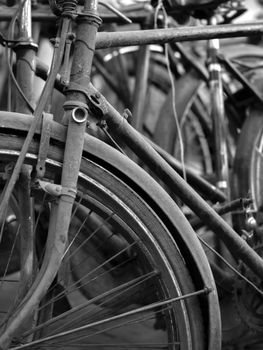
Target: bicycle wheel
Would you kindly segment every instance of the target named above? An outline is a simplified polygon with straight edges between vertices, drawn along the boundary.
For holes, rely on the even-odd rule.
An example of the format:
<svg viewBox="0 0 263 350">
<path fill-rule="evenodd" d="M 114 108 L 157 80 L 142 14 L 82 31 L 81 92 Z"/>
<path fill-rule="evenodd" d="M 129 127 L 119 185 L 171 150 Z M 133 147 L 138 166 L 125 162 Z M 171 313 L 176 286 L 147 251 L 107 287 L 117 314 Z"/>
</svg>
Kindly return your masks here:
<svg viewBox="0 0 263 350">
<path fill-rule="evenodd" d="M 189 166 L 198 174 L 213 182 L 215 181 L 214 170 L 214 158 L 213 133 L 212 122 L 210 117 L 211 109 L 208 87 L 198 74 L 193 71 L 189 71 L 180 79 L 176 81 L 176 106 L 182 104 L 182 93 L 183 89 L 189 90 L 188 99 L 184 104 L 185 109 L 177 108 L 177 112 L 180 124 L 184 147 L 184 162 Z M 232 169 L 236 146 L 240 130 L 246 118 L 245 112 L 246 106 L 254 103 L 254 99 L 232 75 L 230 71 L 226 68 L 223 72 L 223 79 L 225 86 L 228 91 L 225 95 L 225 100 L 226 122 L 228 131 L 227 140 L 229 164 L 230 170 Z M 172 107 L 172 94 L 170 93 L 162 107 L 158 120 L 154 134 L 154 141 L 177 158 L 180 158 L 180 146 L 176 129 L 176 125 Z M 245 75 L 248 80 L 252 81 L 253 72 L 261 65 L 262 50 L 257 47 L 250 45 L 228 45 L 222 48 L 223 54 L 234 63 L 241 73 Z"/>
<path fill-rule="evenodd" d="M 106 166 L 107 162 L 91 153 L 86 155 L 82 162 L 78 185 L 78 193 L 71 220 L 68 248 L 55 280 L 36 310 L 31 310 L 36 321 L 23 324 L 14 335 L 10 347 L 16 349 L 61 347 L 75 349 L 85 347 L 99 349 L 110 348 L 123 349 L 156 348 L 205 349 L 210 339 L 205 339 L 203 316 L 200 309 L 200 299 L 196 296 L 186 296 L 196 290 L 191 280 L 189 269 L 181 252 L 170 236 L 170 232 L 179 237 L 190 229 L 179 210 L 173 209 L 177 223 L 174 227 L 169 219 L 163 220 L 159 205 L 142 189 L 140 182 L 130 182 L 122 167 Z M 35 227 L 38 264 L 40 264 L 44 249 L 51 204 L 54 198 L 43 191 L 41 186 L 34 186 L 34 197 Z M 1 281 L 1 305 L 5 306 L 6 318 L 2 318 L 2 334 L 0 341 L 8 328 L 9 319 L 15 311 L 10 313 L 15 302 L 21 266 L 14 264 L 12 271 L 6 268 Z M 46 165 L 45 181 L 52 184 L 59 178 L 63 156 L 63 144 L 53 140 L 50 145 Z M 17 158 L 24 138 L 9 130 L 9 134 L 1 134 L 0 141 L 1 164 L 4 166 Z M 2 243 L 7 235 L 13 239 L 11 252 L 15 253 L 20 246 L 14 243 L 18 234 L 19 221 L 16 224 L 17 230 L 10 230 L 10 220 L 5 219 Z M 25 161 L 34 166 L 36 162 L 39 145 L 37 138 L 31 144 Z M 137 179 L 144 184 L 153 182 L 146 174 L 140 175 L 141 169 L 134 170 L 134 166 L 127 162 L 132 168 L 126 167 L 126 172 L 136 172 Z M 123 158 L 115 151 L 105 145 L 96 144 L 96 148 L 102 147 L 103 152 L 110 152 L 109 157 L 118 157 L 119 161 Z M 154 182 L 154 191 L 162 203 L 165 195 Z M 10 206 L 10 211 L 15 221 L 19 220 L 15 206 Z M 184 296 L 184 300 L 169 302 L 173 298 Z M 16 278 L 16 287 L 12 287 L 12 281 Z M 220 342 L 220 336 L 215 343 L 215 349 Z M 8 294 L 4 292 L 5 287 L 10 289 Z M 8 258 L 7 265 L 12 259 Z"/>
<path fill-rule="evenodd" d="M 95 57 L 95 61 L 92 79 L 93 83 L 106 98 L 113 105 L 119 110 L 128 108 L 133 112 L 136 108 L 135 103 L 135 91 L 137 82 L 136 71 L 138 64 L 139 57 L 140 52 L 138 47 L 133 47 L 129 48 L 122 48 L 118 50 L 109 50 Z M 169 78 L 166 71 L 165 58 L 162 51 L 162 48 L 156 45 L 153 45 L 149 47 L 149 65 L 147 75 L 147 88 L 140 118 L 139 127 L 140 131 L 143 131 L 150 135 L 155 124 L 159 109 L 165 99 L 165 95 L 169 91 L 170 83 Z M 133 125 L 134 121 L 132 117 L 130 123 Z M 145 92 L 141 91 L 142 95 Z"/>
<path fill-rule="evenodd" d="M 193 71 L 189 71 L 175 82 L 176 99 L 175 103 L 178 120 L 180 124 L 180 128 L 184 149 L 184 161 L 189 166 L 198 174 L 203 175 L 212 175 L 212 160 L 211 151 L 207 135 L 211 128 L 210 121 L 205 117 L 208 113 L 206 103 L 207 95 L 203 93 L 204 88 L 204 84 L 198 75 Z M 174 113 L 172 103 L 172 91 L 170 91 L 165 102 L 161 108 L 153 135 L 154 141 L 163 148 L 178 159 L 180 159 L 180 148 Z"/>
<path fill-rule="evenodd" d="M 150 61 L 148 78 L 147 83 L 147 91 L 140 121 L 141 131 L 163 148 L 173 154 L 178 158 L 178 142 L 176 145 L 175 119 L 172 113 L 171 94 L 171 82 L 167 71 L 166 60 L 161 48 L 153 47 L 150 50 Z M 212 162 L 211 153 L 206 135 L 203 130 L 204 126 L 195 113 L 191 111 L 191 105 L 196 97 L 197 93 L 203 85 L 199 75 L 192 71 L 191 72 L 175 76 L 176 100 L 177 112 L 182 128 L 183 139 L 189 141 L 185 143 L 185 152 L 187 164 L 191 164 L 194 169 L 199 173 L 212 173 Z M 114 79 L 110 80 L 108 75 L 103 71 L 99 65 L 93 76 L 94 82 L 111 103 L 119 108 L 130 107 L 132 111 L 134 107 L 131 102 L 136 82 L 136 61 L 138 54 L 138 48 L 128 50 L 126 49 L 107 53 L 104 57 L 104 67 L 108 72 L 117 71 L 115 79 L 119 82 L 121 79 L 123 84 L 118 87 L 114 83 Z M 183 71 L 182 64 L 178 59 L 178 69 Z M 129 93 L 129 96 L 124 97 L 124 92 Z M 130 122 L 133 123 L 132 117 Z"/>
<path fill-rule="evenodd" d="M 243 116 L 244 122 L 239 132 L 233 166 L 232 185 L 232 194 L 233 198 L 244 198 L 249 197 L 253 199 L 253 203 L 252 207 L 260 227 L 263 223 L 262 218 L 262 182 L 260 173 L 262 165 L 261 164 L 262 149 L 261 140 L 262 127 L 263 127 L 261 115 L 262 115 L 262 103 L 252 97 L 247 105 L 244 106 L 243 111 Z M 262 89 L 262 84 L 261 80 L 262 74 L 262 63 L 263 55 L 259 53 L 256 57 L 250 54 L 243 55 L 243 60 L 252 66 L 253 68 L 250 73 L 250 80 L 252 85 L 261 93 Z M 256 227 L 249 227 L 246 215 L 238 213 L 233 214 L 233 222 L 237 231 L 241 233 L 241 229 L 250 230 Z"/>
<path fill-rule="evenodd" d="M 253 200 L 253 210 L 259 226 L 263 224 L 262 216 L 263 204 L 263 186 L 261 172 L 262 174 L 262 132 L 263 128 L 262 117 L 262 106 L 256 104 L 247 109 L 247 118 L 242 128 L 238 141 L 233 170 L 233 195 L 237 197 L 251 197 Z M 245 215 L 237 214 L 234 217 L 234 222 L 238 230 L 245 229 L 254 229 L 255 227 L 250 228 L 247 224 L 247 219 Z"/>
</svg>

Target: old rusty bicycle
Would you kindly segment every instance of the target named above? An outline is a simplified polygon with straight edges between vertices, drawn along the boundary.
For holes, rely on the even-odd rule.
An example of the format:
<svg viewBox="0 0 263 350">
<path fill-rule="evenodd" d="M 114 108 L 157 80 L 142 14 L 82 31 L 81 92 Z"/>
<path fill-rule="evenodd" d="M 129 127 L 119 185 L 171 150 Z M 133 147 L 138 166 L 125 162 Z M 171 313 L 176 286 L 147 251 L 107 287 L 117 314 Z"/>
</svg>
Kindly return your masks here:
<svg viewBox="0 0 263 350">
<path fill-rule="evenodd" d="M 259 255 L 185 183 L 130 125 L 124 115 L 119 114 L 90 82 L 90 75 L 95 48 L 177 40 L 246 35 L 262 32 L 262 24 L 198 28 L 185 28 L 134 32 L 106 33 L 97 34 L 100 19 L 97 12 L 97 1 L 86 1 L 78 9 L 76 1 L 50 2 L 59 19 L 58 33 L 54 42 L 53 63 L 40 99 L 34 107 L 31 94 L 35 47 L 27 26 L 18 29 L 21 36 L 3 39 L 4 45 L 16 45 L 18 93 L 14 112 L 1 112 L 1 199 L 0 210 L 2 251 L 12 251 L 4 260 L 1 283 L 6 309 L 2 310 L 0 348 L 9 349 L 62 347 L 123 348 L 142 348 L 219 349 L 221 345 L 220 313 L 215 285 L 207 259 L 196 236 L 180 210 L 154 180 L 125 156 L 86 132 L 95 123 L 106 123 L 109 130 L 121 137 L 151 169 L 155 171 L 187 204 L 198 215 L 229 245 L 233 254 L 241 259 L 258 276 L 262 275 L 262 261 Z M 50 94 L 62 66 L 64 79 L 68 77 L 71 47 L 73 39 L 73 58 L 69 81 L 61 80 L 66 95 L 65 112 L 62 125 L 53 121 L 49 112 Z M 14 19 L 29 17 L 30 2 L 22 1 Z M 15 283 L 18 293 L 10 293 L 8 288 Z M 76 22 L 76 39 L 73 34 L 73 21 Z"/>
</svg>

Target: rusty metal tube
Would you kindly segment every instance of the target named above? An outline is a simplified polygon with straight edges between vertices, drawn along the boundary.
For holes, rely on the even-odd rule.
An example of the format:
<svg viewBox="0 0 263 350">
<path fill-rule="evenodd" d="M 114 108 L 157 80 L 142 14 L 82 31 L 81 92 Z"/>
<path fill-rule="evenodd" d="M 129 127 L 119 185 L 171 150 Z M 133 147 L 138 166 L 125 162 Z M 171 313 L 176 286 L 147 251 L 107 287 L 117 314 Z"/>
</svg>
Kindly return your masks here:
<svg viewBox="0 0 263 350">
<path fill-rule="evenodd" d="M 254 35 L 261 35 L 263 32 L 263 22 L 255 22 L 257 23 L 239 24 L 217 25 L 185 27 L 162 29 L 141 30 L 130 32 L 104 32 L 98 33 L 96 44 L 96 49 L 115 47 L 140 45 L 155 44 L 162 44 L 171 42 L 205 40 L 217 38 L 244 37 Z"/>
<path fill-rule="evenodd" d="M 108 113 L 105 117 L 110 130 L 114 133 L 122 137 L 125 142 L 149 167 L 158 177 L 164 181 L 175 194 L 180 197 L 183 202 L 191 208 L 200 219 L 206 222 L 207 226 L 219 236 L 231 252 L 235 258 L 243 260 L 246 265 L 260 278 L 263 276 L 263 260 L 232 228 L 228 223 L 217 214 L 211 206 L 202 199 L 200 195 L 196 192 L 184 181 L 180 175 L 176 173 L 156 151 L 145 140 L 112 106 L 108 104 Z"/>
</svg>

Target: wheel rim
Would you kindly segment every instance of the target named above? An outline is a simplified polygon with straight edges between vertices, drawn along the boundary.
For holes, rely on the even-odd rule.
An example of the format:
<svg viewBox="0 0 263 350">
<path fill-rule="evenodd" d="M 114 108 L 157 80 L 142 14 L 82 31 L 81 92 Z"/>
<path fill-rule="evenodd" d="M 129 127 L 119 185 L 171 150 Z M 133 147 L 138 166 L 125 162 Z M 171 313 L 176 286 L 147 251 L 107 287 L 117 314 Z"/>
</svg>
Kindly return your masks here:
<svg viewBox="0 0 263 350">
<path fill-rule="evenodd" d="M 187 329 L 187 313 L 185 308 L 183 304 L 181 302 L 179 306 L 180 307 L 175 307 L 171 308 L 170 307 L 168 311 L 165 311 L 160 308 L 160 310 L 155 311 L 154 316 L 155 321 L 154 322 L 160 326 L 158 327 L 163 327 L 163 321 L 159 318 L 155 316 L 158 315 L 162 315 L 162 319 L 166 317 L 170 320 L 167 322 L 166 320 L 166 339 L 164 343 L 160 344 L 160 340 L 159 339 L 159 343 L 155 342 L 154 345 L 161 348 L 165 345 L 170 348 L 176 346 L 176 340 L 178 336 L 178 333 L 183 339 L 185 336 L 185 339 L 191 338 L 188 333 L 190 329 Z M 167 275 L 166 276 L 162 281 L 158 282 L 156 286 L 155 287 L 156 291 L 152 294 L 158 295 L 162 294 L 162 295 L 161 299 L 170 298 L 169 293 L 167 294 L 168 289 L 169 291 L 169 283 L 175 286 L 176 282 L 174 276 L 171 275 L 169 271 L 170 269 L 168 261 L 166 261 L 166 257 L 163 255 L 162 257 L 162 253 L 161 249 L 157 250 L 158 254 L 161 254 L 157 260 L 156 256 L 154 259 L 156 260 L 153 265 L 153 263 L 151 263 L 152 255 L 151 251 L 148 250 L 148 248 L 145 250 L 146 243 L 145 246 L 143 245 L 142 249 L 137 249 L 137 254 L 143 256 L 143 258 L 140 263 L 141 267 L 145 266 L 145 262 L 148 262 L 148 266 L 149 266 L 147 271 L 145 271 L 145 274 L 146 278 L 150 274 L 155 275 L 151 277 L 157 278 L 156 277 L 160 273 L 155 274 L 156 272 L 156 268 L 157 266 L 159 271 L 160 269 L 159 264 L 162 265 L 163 272 L 161 274 L 163 276 Z M 88 197 L 89 201 L 83 197 L 85 196 L 81 195 L 82 201 L 85 199 L 85 204 L 86 203 L 89 203 L 88 206 L 92 206 L 92 208 L 95 207 L 97 211 L 96 215 L 99 215 L 99 217 L 103 217 L 104 221 L 103 212 L 104 214 L 108 211 L 104 207 L 104 209 L 96 203 L 97 199 L 93 197 L 93 203 L 90 201 L 90 193 Z M 98 185 L 100 184 L 94 184 L 91 178 L 90 180 L 86 175 L 82 174 L 82 176 L 80 176 L 80 183 L 83 182 L 88 183 L 89 187 L 96 186 L 97 190 L 92 192 L 100 193 L 99 192 L 99 190 L 103 191 L 102 190 Z M 142 235 L 142 232 L 145 231 L 145 236 L 150 237 L 150 235 L 146 233 L 145 228 L 144 229 L 142 224 L 138 226 L 139 221 L 138 218 L 131 213 L 130 216 L 134 226 L 141 229 L 139 230 L 141 231 L 140 235 Z M 153 346 L 152 342 L 153 336 L 152 334 L 150 337 L 151 340 L 150 343 L 146 343 L 144 338 L 144 342 L 138 342 L 137 340 L 137 343 L 132 345 L 132 348 L 139 348 L 142 346 L 146 347 L 149 346 Z M 116 229 L 120 227 L 125 228 L 125 226 L 122 219 L 118 220 L 115 219 L 114 224 L 114 228 Z M 123 216 L 127 216 L 128 210 L 128 208 L 124 209 L 125 207 L 124 203 L 119 202 L 118 206 L 124 210 Z M 142 275 L 138 275 L 134 277 L 136 281 L 142 285 L 144 284 Z M 126 243 L 129 242 L 129 241 L 133 234 L 129 233 L 129 229 L 130 230 L 127 226 L 125 230 L 128 239 L 126 239 Z M 50 163 L 53 167 L 56 166 L 60 166 L 60 164 L 55 162 L 54 160 L 47 160 L 47 165 L 50 161 Z M 175 320 L 178 316 L 179 314 L 181 318 L 185 320 L 182 322 L 186 324 L 182 325 Z M 174 321 L 172 322 L 177 322 L 179 325 L 177 331 L 174 326 L 172 329 L 171 324 L 172 320 Z M 147 321 L 151 323 L 151 325 L 154 336 L 159 333 L 164 331 L 154 331 L 152 326 L 153 322 L 154 321 Z M 30 347 L 32 348 L 37 345 L 20 345 L 14 348 Z M 186 349 L 191 348 L 189 347 L 191 342 L 189 340 L 187 345 L 182 345 L 181 343 L 181 348 Z M 112 193 L 108 193 L 109 191 L 105 191 L 105 192 L 109 198 L 113 199 L 114 197 Z M 156 242 L 152 241 L 150 245 L 151 246 L 152 244 L 152 250 L 154 246 L 155 247 L 153 251 L 155 251 L 156 247 Z M 176 286 L 177 290 L 176 294 L 180 295 L 181 294 L 179 285 Z M 66 341 L 68 335 L 63 335 L 63 346 L 65 347 L 64 341 Z M 41 344 L 45 346 L 50 343 L 46 340 L 45 342 L 38 344 L 38 346 Z M 39 334 L 40 330 L 44 328 L 42 327 L 36 329 L 38 332 L 35 334 Z M 80 278 L 83 282 L 83 275 L 81 275 L 81 276 L 77 274 L 79 279 Z M 64 288 L 65 289 L 69 288 L 68 287 L 63 280 Z M 81 333 L 81 330 L 79 330 L 74 334 L 79 336 L 79 333 Z M 36 158 L 33 154 L 28 157 L 32 159 Z M 29 336 L 30 332 L 26 331 L 28 332 L 24 332 L 24 335 Z M 124 281 L 124 283 L 128 284 L 132 282 L 132 281 L 127 280 L 129 281 Z M 147 247 L 150 247 L 149 246 L 149 238 L 147 238 L 148 240 Z M 114 286 L 112 287 L 113 289 L 121 286 Z M 84 293 L 82 289 L 81 293 L 85 295 L 85 291 L 84 289 Z M 52 343 L 55 339 L 61 338 L 59 337 L 52 339 Z M 106 292 L 104 289 L 101 293 L 102 294 Z M 151 300 L 152 302 L 156 301 L 154 298 Z M 116 312 L 115 310 L 111 310 L 112 313 Z M 109 343 L 108 346 L 104 345 L 106 347 L 111 347 Z M 10 154 L 10 153 L 6 152 L 8 155 L 9 158 Z M 15 155 L 13 151 L 12 153 L 13 157 Z M 156 261 L 159 261 L 159 263 L 156 265 Z M 38 199 L 38 203 L 40 203 L 40 199 Z M 118 201 L 116 199 L 115 206 Z M 94 294 L 91 298 L 95 298 Z M 22 341 L 21 338 L 21 334 L 20 337 L 20 342 Z M 102 348 L 101 344 L 98 348 Z M 92 294 L 89 290 L 88 293 Z M 129 250 L 132 247 L 128 247 Z M 75 261 L 75 267 L 77 263 Z M 75 306 L 79 308 L 79 305 Z M 91 344 L 89 342 L 87 346 Z M 82 222 L 80 226 L 84 223 Z M 43 309 L 43 304 L 41 308 Z M 71 340 L 71 345 L 72 343 L 72 338 Z M 76 229 L 73 231 L 76 232 Z M 90 274 L 90 271 L 87 272 Z M 137 231 L 135 230 L 133 229 L 133 231 Z M 167 262 L 167 266 L 165 266 L 166 264 Z M 87 296 L 83 297 L 87 298 Z M 58 346 L 59 344 L 55 345 Z M 76 281 L 73 282 L 76 283 Z M 87 281 L 84 282 L 87 283 Z M 154 266 L 156 267 L 151 267 Z M 97 292 L 98 294 L 98 289 Z"/>
</svg>

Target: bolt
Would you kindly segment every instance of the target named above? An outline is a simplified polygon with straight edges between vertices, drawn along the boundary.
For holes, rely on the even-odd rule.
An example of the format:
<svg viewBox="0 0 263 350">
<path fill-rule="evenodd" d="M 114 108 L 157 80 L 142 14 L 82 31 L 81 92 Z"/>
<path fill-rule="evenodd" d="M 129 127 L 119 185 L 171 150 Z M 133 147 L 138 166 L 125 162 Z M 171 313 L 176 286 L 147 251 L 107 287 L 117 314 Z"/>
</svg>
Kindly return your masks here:
<svg viewBox="0 0 263 350">
<path fill-rule="evenodd" d="M 246 226 L 247 230 L 255 230 L 257 227 L 257 222 L 253 216 L 251 216 L 247 218 L 246 222 Z"/>
</svg>

